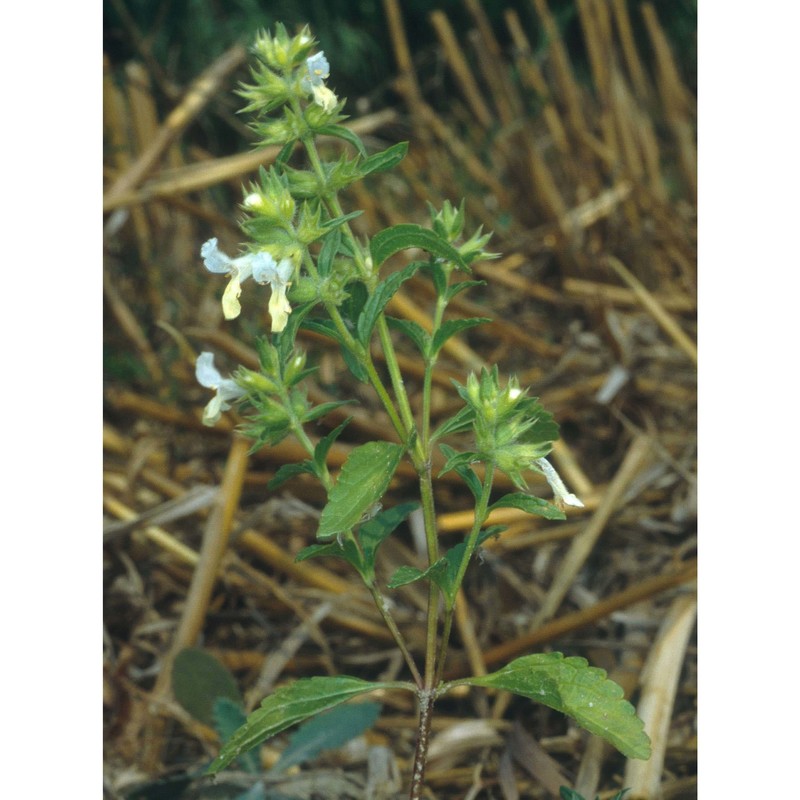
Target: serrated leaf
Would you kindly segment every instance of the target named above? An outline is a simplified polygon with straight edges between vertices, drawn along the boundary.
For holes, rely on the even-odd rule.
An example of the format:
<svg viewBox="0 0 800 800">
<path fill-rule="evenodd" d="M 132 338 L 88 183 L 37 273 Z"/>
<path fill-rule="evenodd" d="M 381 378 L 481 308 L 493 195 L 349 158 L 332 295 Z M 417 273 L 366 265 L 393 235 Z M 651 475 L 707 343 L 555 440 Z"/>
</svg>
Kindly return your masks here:
<svg viewBox="0 0 800 800">
<path fill-rule="evenodd" d="M 363 516 L 384 494 L 404 452 L 403 445 L 380 441 L 367 443 L 352 450 L 344 464 L 338 479 L 330 493 L 328 502 L 322 512 L 317 538 L 328 538 L 352 529 L 359 523 Z"/>
<path fill-rule="evenodd" d="M 416 248 L 422 249 L 436 256 L 453 262 L 463 269 L 468 271 L 468 266 L 458 251 L 445 240 L 431 230 L 412 223 L 402 223 L 381 231 L 372 238 L 370 244 L 370 250 L 376 269 L 390 257 L 403 249 Z"/>
<path fill-rule="evenodd" d="M 224 745 L 231 737 L 246 721 L 246 714 L 241 704 L 224 697 L 217 697 L 213 705 L 213 717 L 214 727 Z M 260 765 L 256 753 L 251 751 L 245 754 L 239 759 L 244 770 L 255 775 L 260 772 Z"/>
<path fill-rule="evenodd" d="M 467 329 L 492 321 L 490 318 L 469 318 L 465 319 L 446 320 L 435 333 L 433 339 L 431 351 L 434 356 L 439 351 L 449 338 Z"/>
<path fill-rule="evenodd" d="M 290 479 L 301 474 L 309 474 L 316 475 L 314 464 L 307 460 L 302 462 L 282 465 L 268 483 L 266 488 L 273 490 L 277 488 Z"/>
<path fill-rule="evenodd" d="M 421 262 L 413 262 L 403 269 L 390 275 L 378 285 L 365 304 L 362 312 L 358 319 L 357 330 L 359 341 L 366 347 L 379 315 L 403 283 L 412 277 L 421 266 Z"/>
<path fill-rule="evenodd" d="M 371 682 L 347 676 L 304 678 L 278 689 L 264 700 L 259 708 L 249 715 L 246 722 L 223 747 L 219 755 L 207 769 L 206 774 L 212 775 L 217 773 L 243 754 L 285 729 L 327 709 L 332 708 L 356 696 L 383 688 L 398 688 L 398 684 Z"/>
<path fill-rule="evenodd" d="M 213 709 L 215 700 L 220 697 L 225 697 L 236 703 L 241 704 L 242 698 L 235 680 L 230 671 L 213 656 L 204 650 L 197 648 L 185 648 L 178 653 L 174 660 L 171 678 L 174 696 L 181 706 L 196 719 L 209 726 L 213 724 Z"/>
<path fill-rule="evenodd" d="M 577 657 L 564 657 L 560 652 L 527 656 L 516 659 L 498 671 L 485 676 L 469 678 L 449 683 L 444 690 L 456 685 L 476 685 L 504 690 L 529 698 L 568 715 L 588 731 L 603 738 L 629 758 L 648 759 L 651 752 L 650 740 L 644 731 L 643 723 L 636 715 L 634 707 L 624 699 L 623 688 L 607 678 L 605 670 L 589 666 L 585 659 Z"/>
<path fill-rule="evenodd" d="M 529 514 L 541 516 L 547 519 L 556 520 L 562 520 L 567 518 L 564 512 L 554 505 L 540 498 L 524 493 L 511 493 L 502 497 L 489 507 L 489 511 L 499 508 L 515 508 L 523 511 Z"/>
<path fill-rule="evenodd" d="M 375 172 L 385 171 L 394 167 L 404 158 L 408 150 L 408 142 L 401 142 L 391 146 L 385 150 L 370 156 L 360 165 L 361 176 L 365 176 Z"/>
<path fill-rule="evenodd" d="M 367 159 L 367 153 L 361 140 L 353 131 L 343 126 L 337 125 L 326 125 L 316 129 L 317 133 L 324 135 L 332 136 L 343 140 L 352 145 L 359 153 L 363 158 Z"/>
<path fill-rule="evenodd" d="M 313 759 L 323 751 L 338 748 L 360 735 L 374 724 L 381 712 L 381 704 L 372 702 L 339 706 L 305 723 L 290 737 L 288 745 L 270 772 L 275 773 L 283 772 L 293 766 Z"/>
<path fill-rule="evenodd" d="M 430 349 L 431 339 L 430 334 L 417 323 L 409 320 L 405 320 L 391 317 L 387 317 L 387 321 L 390 327 L 399 330 L 409 338 L 415 344 L 422 355 L 427 358 Z"/>
</svg>

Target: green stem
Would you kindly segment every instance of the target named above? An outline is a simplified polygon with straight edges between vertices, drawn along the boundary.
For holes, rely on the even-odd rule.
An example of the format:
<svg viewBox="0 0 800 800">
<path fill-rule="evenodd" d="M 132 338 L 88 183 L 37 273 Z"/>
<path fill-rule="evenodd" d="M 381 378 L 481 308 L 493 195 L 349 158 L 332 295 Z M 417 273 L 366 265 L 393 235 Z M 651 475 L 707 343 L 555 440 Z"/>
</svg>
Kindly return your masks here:
<svg viewBox="0 0 800 800">
<path fill-rule="evenodd" d="M 485 472 L 481 494 L 476 505 L 473 525 L 467 540 L 466 547 L 454 583 L 456 593 L 460 588 L 465 574 L 477 545 L 479 535 L 488 514 L 488 507 L 493 483 L 494 469 L 494 463 L 486 463 Z M 448 603 L 445 612 L 445 618 L 443 634 L 440 645 L 436 681 L 434 685 L 438 685 L 442 675 L 451 631 L 454 607 Z"/>
<path fill-rule="evenodd" d="M 365 583 L 370 593 L 377 608 L 400 650 L 418 688 L 422 688 L 424 684 L 423 679 L 418 669 L 415 661 L 405 642 L 406 641 L 390 613 L 384 597 L 380 592 L 374 580 L 370 583 Z"/>
<path fill-rule="evenodd" d="M 423 685 L 423 679 L 402 634 L 390 613 L 384 597 L 380 592 L 374 580 L 367 582 L 359 571 L 360 576 L 371 595 L 376 606 L 402 654 L 415 682 L 420 689 Z M 313 444 L 305 431 L 292 406 L 288 393 L 284 390 L 281 396 L 285 409 L 289 415 L 291 428 L 294 434 L 309 456 L 313 458 L 315 449 Z M 334 485 L 326 464 L 323 464 L 320 479 L 328 494 Z M 357 539 L 350 530 L 347 535 L 363 557 L 363 552 Z"/>
<path fill-rule="evenodd" d="M 410 444 L 411 435 L 415 428 L 413 416 L 394 348 L 388 329 L 384 314 L 380 313 L 376 324 L 395 396 L 399 409 L 399 415 L 402 425 L 398 425 L 397 420 L 398 414 L 375 368 L 369 349 L 358 346 L 357 351 L 368 372 L 371 382 L 378 393 L 383 404 L 392 419 L 392 423 L 405 443 Z M 370 292 L 374 292 L 376 277 L 364 258 L 362 250 L 348 222 L 340 227 L 351 244 L 355 263 Z M 308 154 L 311 165 L 320 183 L 325 181 L 325 173 L 313 137 L 309 135 L 301 139 Z M 334 217 L 345 216 L 336 193 L 328 192 L 322 198 L 328 208 L 329 213 Z M 408 451 L 418 472 L 423 463 L 421 447 L 416 441 Z M 358 344 L 347 332 L 354 346 Z"/>
</svg>

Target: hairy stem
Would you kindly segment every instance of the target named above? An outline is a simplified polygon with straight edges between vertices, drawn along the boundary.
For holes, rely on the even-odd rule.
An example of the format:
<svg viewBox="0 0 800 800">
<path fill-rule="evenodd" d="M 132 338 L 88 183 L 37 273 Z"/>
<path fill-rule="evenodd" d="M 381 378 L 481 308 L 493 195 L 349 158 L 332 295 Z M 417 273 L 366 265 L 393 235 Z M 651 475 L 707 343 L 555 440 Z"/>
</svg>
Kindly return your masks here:
<svg viewBox="0 0 800 800">
<path fill-rule="evenodd" d="M 432 713 L 435 696 L 435 690 L 424 690 L 418 692 L 419 706 L 419 719 L 417 733 L 417 740 L 413 765 L 411 786 L 409 796 L 410 800 L 420 800 L 424 786 L 424 775 L 427 758 L 432 718 Z"/>
</svg>

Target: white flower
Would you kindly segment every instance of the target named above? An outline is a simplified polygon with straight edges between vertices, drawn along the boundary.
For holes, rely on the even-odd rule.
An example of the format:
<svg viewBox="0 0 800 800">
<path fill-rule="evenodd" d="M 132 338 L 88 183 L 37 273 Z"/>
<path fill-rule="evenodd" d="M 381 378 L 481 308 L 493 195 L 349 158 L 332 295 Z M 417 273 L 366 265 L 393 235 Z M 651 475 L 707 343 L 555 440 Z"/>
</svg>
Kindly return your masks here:
<svg viewBox="0 0 800 800">
<path fill-rule="evenodd" d="M 242 283 L 251 276 L 259 283 L 269 283 L 273 291 L 268 306 L 272 317 L 272 332 L 280 332 L 285 328 L 291 308 L 286 295 L 294 269 L 290 258 L 277 262 L 266 250 L 232 259 L 219 249 L 216 238 L 212 238 L 201 246 L 201 255 L 208 270 L 215 273 L 224 273 L 230 275 L 230 280 L 223 294 L 222 301 L 223 312 L 226 319 L 233 319 L 239 316 L 241 309 L 239 301 Z"/>
<path fill-rule="evenodd" d="M 315 103 L 329 113 L 335 109 L 338 99 L 334 92 L 324 85 L 324 81 L 330 76 L 330 65 L 322 51 L 306 59 L 307 75 L 301 79 L 301 90 L 312 94 Z"/>
<path fill-rule="evenodd" d="M 546 458 L 540 458 L 535 460 L 534 464 L 542 471 L 547 481 L 554 493 L 557 505 L 561 506 L 584 507 L 583 502 L 575 495 L 568 492 L 562 480 L 552 465 L 548 462 Z"/>
<path fill-rule="evenodd" d="M 272 320 L 272 331 L 277 333 L 283 331 L 288 321 L 288 317 L 292 310 L 285 293 L 291 284 L 290 279 L 293 275 L 294 267 L 291 259 L 285 258 L 278 262 L 268 253 L 262 251 L 253 260 L 253 278 L 260 283 L 269 283 L 272 291 L 269 303 L 269 309 Z"/>
<path fill-rule="evenodd" d="M 310 87 L 320 85 L 330 76 L 330 66 L 322 50 L 320 52 L 306 59 L 306 64 L 308 76 L 303 78 L 301 85 L 304 91 L 310 91 Z"/>
<path fill-rule="evenodd" d="M 247 208 L 260 208 L 264 203 L 263 199 L 260 194 L 256 193 L 251 193 L 244 198 L 243 205 Z"/>
<path fill-rule="evenodd" d="M 206 405 L 203 415 L 203 424 L 213 426 L 221 416 L 221 412 L 231 407 L 229 401 L 237 399 L 247 393 L 230 378 L 223 378 L 213 364 L 213 354 L 209 352 L 204 352 L 196 359 L 196 378 L 201 385 L 216 391 L 215 397 Z"/>
<path fill-rule="evenodd" d="M 316 85 L 312 87 L 312 91 L 315 103 L 328 113 L 334 111 L 338 102 L 338 98 L 333 91 L 324 85 Z"/>
</svg>

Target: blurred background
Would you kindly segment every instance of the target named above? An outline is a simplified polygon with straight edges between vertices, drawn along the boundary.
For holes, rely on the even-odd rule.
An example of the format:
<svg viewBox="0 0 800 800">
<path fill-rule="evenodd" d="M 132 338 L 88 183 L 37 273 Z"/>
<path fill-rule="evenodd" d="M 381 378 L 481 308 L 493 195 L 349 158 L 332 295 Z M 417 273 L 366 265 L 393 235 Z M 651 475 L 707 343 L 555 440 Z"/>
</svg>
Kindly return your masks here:
<svg viewBox="0 0 800 800">
<path fill-rule="evenodd" d="M 291 441 L 246 456 L 232 434 L 238 419 L 229 414 L 212 430 L 199 421 L 209 394 L 194 380 L 194 358 L 211 349 L 222 372 L 255 364 L 254 341 L 266 322 L 263 299 L 244 291 L 242 316 L 231 324 L 222 320 L 219 299 L 224 284 L 203 270 L 198 248 L 213 235 L 228 253 L 244 240 L 236 223 L 242 187 L 276 152 L 255 149 L 235 88 L 248 77 L 247 48 L 257 31 L 283 21 L 291 31 L 309 23 L 331 65 L 330 87 L 347 100 L 348 122 L 373 152 L 409 140 L 409 154 L 399 168 L 352 187 L 342 199 L 345 210 L 365 210 L 355 224 L 363 236 L 404 220 L 427 224 L 427 203 L 465 202 L 468 231 L 482 224 L 502 258 L 475 267 L 487 285 L 458 296 L 451 313 L 495 319 L 444 352 L 436 377 L 434 414 L 451 414 L 457 400 L 450 382 L 487 363 L 517 374 L 561 424 L 562 439 L 552 459 L 587 507 L 560 524 L 508 514 L 506 531 L 468 576 L 450 664 L 456 674 L 496 669 L 513 656 L 550 649 L 585 657 L 621 682 L 646 722 L 655 752 L 649 763 L 629 763 L 557 714 L 519 699 L 471 695 L 441 701 L 433 731 L 439 742 L 428 770 L 431 797 L 558 797 L 559 785 L 573 786 L 589 799 L 632 787 L 630 797 L 696 797 L 696 673 L 694 580 L 696 568 L 696 3 L 583 0 L 408 2 L 130 2 L 114 0 L 104 5 L 104 542 L 104 684 L 106 797 L 238 797 L 292 745 L 279 736 L 260 750 L 257 762 L 212 790 L 196 778 L 219 748 L 220 718 L 252 708 L 275 685 L 313 673 L 405 678 L 359 586 L 338 563 L 292 561 L 313 538 L 323 497 L 312 482 L 297 479 L 270 493 L 265 486 L 281 465 L 301 457 Z M 272 797 L 393 797 L 413 756 L 414 711 L 408 696 L 388 697 L 365 733 L 354 726 L 347 748 L 331 746 L 273 774 Z M 346 377 L 335 346 L 306 332 L 300 336 L 319 369 L 309 393 L 320 402 L 357 396 L 366 406 L 331 453 L 332 466 L 341 465 L 350 448 L 389 429 L 372 399 Z M 470 526 L 469 496 L 456 481 L 444 480 L 436 492 L 442 540 L 454 544 Z M 432 290 L 422 278 L 403 285 L 389 313 L 425 325 L 430 316 Z M 401 626 L 415 647 L 422 647 L 424 597 L 412 586 L 393 593 Z M 384 574 L 417 558 L 412 524 L 382 553 Z M 421 365 L 398 338 L 412 400 L 418 396 Z M 390 488 L 390 503 L 414 498 L 413 475 L 401 470 Z M 215 715 L 206 698 L 226 698 L 232 707 Z M 319 423 L 320 437 L 341 421 L 332 415 Z M 548 497 L 547 486 L 531 477 L 531 490 Z M 328 142 L 322 149 L 334 158 L 342 143 Z"/>
</svg>

